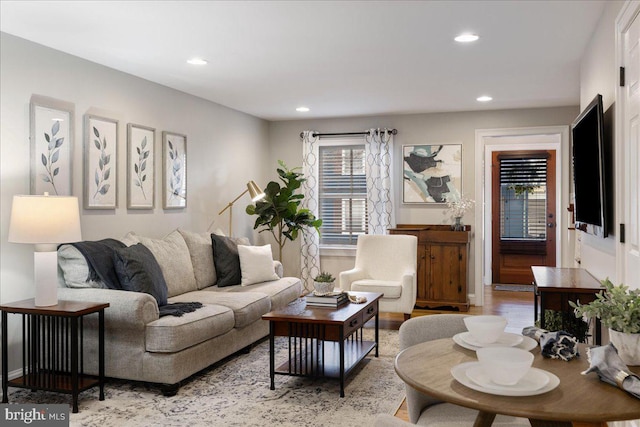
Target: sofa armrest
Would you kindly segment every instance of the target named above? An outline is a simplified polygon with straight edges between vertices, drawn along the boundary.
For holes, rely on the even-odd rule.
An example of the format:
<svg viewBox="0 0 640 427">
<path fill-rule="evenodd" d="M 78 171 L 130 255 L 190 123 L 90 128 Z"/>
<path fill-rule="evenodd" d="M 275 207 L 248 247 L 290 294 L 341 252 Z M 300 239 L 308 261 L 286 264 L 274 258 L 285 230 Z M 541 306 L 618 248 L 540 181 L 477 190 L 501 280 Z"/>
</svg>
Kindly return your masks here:
<svg viewBox="0 0 640 427">
<path fill-rule="evenodd" d="M 100 303 L 109 303 L 110 305 L 105 311 L 105 321 L 109 323 L 111 327 L 125 327 L 131 329 L 144 329 L 147 324 L 159 318 L 159 312 L 156 300 L 150 295 L 145 293 L 108 289 L 86 288 L 87 289 L 67 288 L 58 288 L 58 296 L 60 300 L 77 301 L 88 301 Z"/>
<path fill-rule="evenodd" d="M 366 277 L 364 270 L 356 268 L 350 270 L 344 271 L 339 274 L 339 285 L 342 290 L 346 291 L 350 291 L 352 282 L 363 279 Z"/>
<path fill-rule="evenodd" d="M 284 273 L 283 266 L 281 262 L 277 260 L 274 260 L 273 263 L 275 272 L 279 278 L 283 278 L 284 277 Z"/>
</svg>

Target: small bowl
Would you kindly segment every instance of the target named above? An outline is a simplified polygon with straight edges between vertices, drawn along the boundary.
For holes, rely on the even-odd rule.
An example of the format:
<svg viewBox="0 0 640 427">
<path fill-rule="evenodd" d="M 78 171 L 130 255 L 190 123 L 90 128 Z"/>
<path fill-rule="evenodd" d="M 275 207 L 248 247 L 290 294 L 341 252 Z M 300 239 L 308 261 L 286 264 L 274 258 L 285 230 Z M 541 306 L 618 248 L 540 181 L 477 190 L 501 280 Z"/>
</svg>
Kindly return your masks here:
<svg viewBox="0 0 640 427">
<path fill-rule="evenodd" d="M 473 337 L 479 342 L 483 344 L 490 344 L 496 342 L 504 331 L 507 324 L 506 318 L 494 315 L 480 315 L 478 316 L 470 316 L 463 319 L 466 327 Z"/>
<path fill-rule="evenodd" d="M 314 282 L 314 288 L 317 294 L 327 294 L 333 292 L 335 284 L 334 282 Z"/>
<path fill-rule="evenodd" d="M 507 347 L 489 347 L 487 348 L 481 348 L 476 350 L 477 357 L 483 369 L 492 381 L 496 384 L 507 386 L 516 385 L 530 369 L 535 356 L 528 351 L 522 349 Z"/>
</svg>

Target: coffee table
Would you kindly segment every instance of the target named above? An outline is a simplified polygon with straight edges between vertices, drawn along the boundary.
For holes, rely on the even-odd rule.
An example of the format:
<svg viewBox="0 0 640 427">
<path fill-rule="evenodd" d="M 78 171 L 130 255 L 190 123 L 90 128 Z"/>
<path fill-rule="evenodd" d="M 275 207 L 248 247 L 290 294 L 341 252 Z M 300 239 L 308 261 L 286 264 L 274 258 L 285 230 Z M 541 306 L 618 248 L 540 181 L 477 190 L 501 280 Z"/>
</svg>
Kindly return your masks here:
<svg viewBox="0 0 640 427">
<path fill-rule="evenodd" d="M 340 397 L 344 397 L 344 380 L 346 375 L 375 348 L 375 357 L 378 357 L 379 331 L 378 306 L 382 293 L 356 292 L 348 292 L 352 295 L 365 297 L 367 301 L 361 304 L 348 303 L 336 308 L 308 306 L 303 297 L 284 308 L 267 313 L 261 318 L 269 321 L 270 357 L 270 389 L 275 390 L 275 374 L 285 375 L 340 378 Z M 288 336 L 288 359 L 276 369 L 275 364 L 275 336 Z M 375 317 L 375 342 L 363 340 L 362 329 L 365 323 Z"/>
</svg>

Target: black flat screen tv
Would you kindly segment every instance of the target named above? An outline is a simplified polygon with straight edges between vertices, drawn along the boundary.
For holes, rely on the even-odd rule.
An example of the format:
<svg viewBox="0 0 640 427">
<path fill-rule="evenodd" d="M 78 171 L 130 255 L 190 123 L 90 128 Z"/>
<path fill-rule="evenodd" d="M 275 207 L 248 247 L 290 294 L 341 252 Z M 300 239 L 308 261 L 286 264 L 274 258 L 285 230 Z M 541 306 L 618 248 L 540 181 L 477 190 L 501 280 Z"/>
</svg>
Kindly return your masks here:
<svg viewBox="0 0 640 427">
<path fill-rule="evenodd" d="M 609 235 L 607 196 L 607 162 L 604 115 L 601 95 L 597 95 L 575 120 L 571 126 L 574 187 L 575 200 L 574 211 L 576 229 L 604 238 Z"/>
</svg>

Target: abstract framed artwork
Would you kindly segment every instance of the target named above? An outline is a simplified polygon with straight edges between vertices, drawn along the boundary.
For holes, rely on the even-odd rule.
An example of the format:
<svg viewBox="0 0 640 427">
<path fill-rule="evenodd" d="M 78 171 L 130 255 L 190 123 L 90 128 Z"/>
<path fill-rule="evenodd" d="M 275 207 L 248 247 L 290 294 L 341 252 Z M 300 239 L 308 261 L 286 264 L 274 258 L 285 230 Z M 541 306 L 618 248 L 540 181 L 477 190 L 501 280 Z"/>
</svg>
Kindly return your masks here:
<svg viewBox="0 0 640 427">
<path fill-rule="evenodd" d="M 163 209 L 178 209 L 187 207 L 187 139 L 186 135 L 171 132 L 163 131 L 162 135 L 163 147 Z"/>
<path fill-rule="evenodd" d="M 127 126 L 127 209 L 154 209 L 155 203 L 155 129 L 148 127 L 130 123 Z"/>
<path fill-rule="evenodd" d="M 84 158 L 85 177 L 84 184 L 84 209 L 115 209 L 117 205 L 117 169 L 118 121 L 112 119 L 86 114 L 85 119 L 85 135 Z"/>
<path fill-rule="evenodd" d="M 403 203 L 410 204 L 430 204 L 458 200 L 462 192 L 462 144 L 440 144 L 438 145 L 402 145 L 403 169 Z"/>
<path fill-rule="evenodd" d="M 31 160 L 30 183 L 30 194 L 41 195 L 47 192 L 53 195 L 72 195 L 72 160 L 74 133 L 74 104 L 38 95 L 32 95 L 30 102 L 30 146 Z"/>
</svg>

